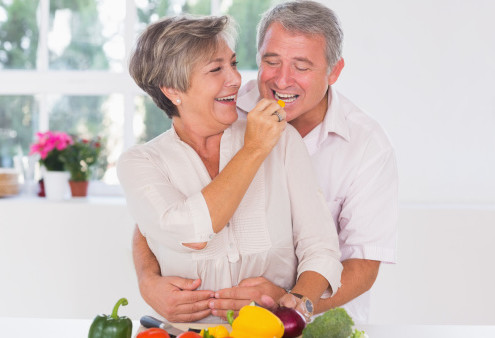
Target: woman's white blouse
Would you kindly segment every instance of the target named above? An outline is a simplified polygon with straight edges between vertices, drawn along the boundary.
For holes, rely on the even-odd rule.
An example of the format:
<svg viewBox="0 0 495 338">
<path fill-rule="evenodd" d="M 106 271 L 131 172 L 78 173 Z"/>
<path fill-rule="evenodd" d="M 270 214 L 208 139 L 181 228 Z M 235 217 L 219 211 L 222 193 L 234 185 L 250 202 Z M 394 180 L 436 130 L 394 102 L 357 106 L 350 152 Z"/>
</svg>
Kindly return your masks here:
<svg viewBox="0 0 495 338">
<path fill-rule="evenodd" d="M 209 212 L 201 190 L 212 181 L 207 170 L 197 153 L 188 145 L 181 141 L 173 128 L 145 144 L 132 147 L 122 155 L 118 162 L 118 175 L 125 193 L 129 210 L 160 264 L 162 275 L 203 280 L 200 289 L 213 291 L 234 286 L 245 278 L 261 276 L 286 289 L 292 288 L 298 276 L 305 271 L 317 271 L 326 278 L 335 292 L 339 286 L 342 268 L 337 235 L 333 219 L 317 183 L 306 148 L 298 132 L 289 125 L 280 140 L 260 168 L 228 225 L 217 233 L 213 232 Z M 244 141 L 245 121 L 238 121 L 223 132 L 220 148 L 220 170 L 222 170 L 242 146 Z M 207 247 L 201 250 L 186 248 L 182 243 L 208 241 Z"/>
</svg>

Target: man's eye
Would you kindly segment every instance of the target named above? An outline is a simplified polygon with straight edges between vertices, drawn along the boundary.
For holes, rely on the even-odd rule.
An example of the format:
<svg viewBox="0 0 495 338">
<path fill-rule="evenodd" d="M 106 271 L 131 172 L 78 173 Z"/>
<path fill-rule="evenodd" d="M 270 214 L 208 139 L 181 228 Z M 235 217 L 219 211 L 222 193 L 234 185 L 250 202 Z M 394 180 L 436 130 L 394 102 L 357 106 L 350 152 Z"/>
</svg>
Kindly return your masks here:
<svg viewBox="0 0 495 338">
<path fill-rule="evenodd" d="M 297 70 L 300 71 L 306 71 L 310 69 L 308 68 L 300 67 L 296 67 Z"/>
<path fill-rule="evenodd" d="M 264 62 L 270 66 L 275 66 L 279 63 L 271 61 L 270 61 L 266 61 Z"/>
</svg>

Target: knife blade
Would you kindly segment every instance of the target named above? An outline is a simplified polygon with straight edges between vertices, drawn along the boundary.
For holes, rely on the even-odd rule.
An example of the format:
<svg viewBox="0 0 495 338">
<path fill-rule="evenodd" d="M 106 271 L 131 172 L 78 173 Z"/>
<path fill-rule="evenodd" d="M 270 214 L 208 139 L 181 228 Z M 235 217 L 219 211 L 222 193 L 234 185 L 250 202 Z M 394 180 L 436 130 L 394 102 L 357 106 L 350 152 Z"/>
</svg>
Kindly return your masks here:
<svg viewBox="0 0 495 338">
<path fill-rule="evenodd" d="M 151 316 L 146 315 L 146 316 L 141 317 L 140 322 L 143 327 L 148 328 L 155 328 L 153 327 L 160 328 L 165 330 L 170 334 L 171 334 L 171 338 L 173 338 L 185 332 L 185 331 L 179 329 L 170 324 L 171 323 L 164 322 L 158 319 Z M 173 334 L 174 337 L 172 337 Z"/>
</svg>

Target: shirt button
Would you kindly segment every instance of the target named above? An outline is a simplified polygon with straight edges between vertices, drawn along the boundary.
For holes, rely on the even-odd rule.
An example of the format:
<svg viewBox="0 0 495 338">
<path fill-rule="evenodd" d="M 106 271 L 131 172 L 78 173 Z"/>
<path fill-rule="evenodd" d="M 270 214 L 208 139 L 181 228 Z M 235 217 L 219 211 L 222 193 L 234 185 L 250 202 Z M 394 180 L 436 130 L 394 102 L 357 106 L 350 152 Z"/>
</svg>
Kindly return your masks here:
<svg viewBox="0 0 495 338">
<path fill-rule="evenodd" d="M 238 261 L 239 259 L 239 254 L 236 252 L 229 252 L 228 254 L 228 258 L 229 262 L 234 263 Z"/>
<path fill-rule="evenodd" d="M 209 237 L 210 240 L 214 238 L 215 235 L 214 234 L 210 234 Z"/>
</svg>

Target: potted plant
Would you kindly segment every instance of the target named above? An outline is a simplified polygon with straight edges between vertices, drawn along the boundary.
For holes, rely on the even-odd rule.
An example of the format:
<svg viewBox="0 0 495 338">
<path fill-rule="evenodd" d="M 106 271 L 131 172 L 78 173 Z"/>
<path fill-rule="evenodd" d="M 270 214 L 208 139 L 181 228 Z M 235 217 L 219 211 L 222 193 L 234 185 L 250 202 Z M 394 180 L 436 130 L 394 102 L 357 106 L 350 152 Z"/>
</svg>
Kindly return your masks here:
<svg viewBox="0 0 495 338">
<path fill-rule="evenodd" d="M 80 197 L 87 196 L 87 191 L 91 174 L 91 166 L 97 163 L 101 148 L 100 139 L 98 138 L 91 139 L 79 138 L 75 138 L 74 142 L 69 146 L 68 146 L 60 157 L 70 174 L 70 178 L 69 182 L 73 198 L 74 197 Z"/>
<path fill-rule="evenodd" d="M 65 171 L 64 163 L 61 158 L 67 147 L 73 144 L 73 138 L 64 132 L 54 131 L 48 131 L 46 132 L 40 132 L 36 133 L 37 138 L 37 142 L 31 145 L 29 154 L 39 154 L 40 158 L 39 162 L 45 169 L 43 176 L 43 186 L 47 199 L 60 200 L 64 198 L 68 190 L 68 185 L 69 173 Z"/>
</svg>

